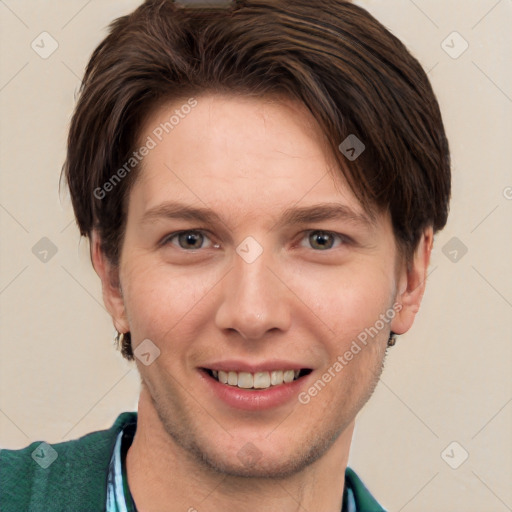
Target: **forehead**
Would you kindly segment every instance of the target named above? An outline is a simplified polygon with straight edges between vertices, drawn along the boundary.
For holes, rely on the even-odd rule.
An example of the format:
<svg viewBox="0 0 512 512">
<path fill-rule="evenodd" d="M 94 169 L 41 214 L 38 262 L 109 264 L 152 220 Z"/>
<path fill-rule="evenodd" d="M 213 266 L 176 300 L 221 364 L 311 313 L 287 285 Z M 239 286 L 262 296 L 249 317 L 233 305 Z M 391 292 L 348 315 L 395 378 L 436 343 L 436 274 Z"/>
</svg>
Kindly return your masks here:
<svg viewBox="0 0 512 512">
<path fill-rule="evenodd" d="M 241 215 L 258 215 L 271 209 L 288 207 L 299 202 L 303 205 L 329 201 L 340 202 L 360 214 L 365 213 L 347 185 L 330 152 L 326 138 L 313 117 L 304 105 L 297 101 L 281 97 L 256 98 L 244 96 L 204 95 L 192 99 L 184 98 L 159 107 L 146 120 L 140 134 L 139 143 L 144 146 L 150 139 L 152 148 L 142 162 L 140 173 L 132 192 L 140 207 L 148 210 L 165 201 L 179 200 L 237 211 Z"/>
</svg>

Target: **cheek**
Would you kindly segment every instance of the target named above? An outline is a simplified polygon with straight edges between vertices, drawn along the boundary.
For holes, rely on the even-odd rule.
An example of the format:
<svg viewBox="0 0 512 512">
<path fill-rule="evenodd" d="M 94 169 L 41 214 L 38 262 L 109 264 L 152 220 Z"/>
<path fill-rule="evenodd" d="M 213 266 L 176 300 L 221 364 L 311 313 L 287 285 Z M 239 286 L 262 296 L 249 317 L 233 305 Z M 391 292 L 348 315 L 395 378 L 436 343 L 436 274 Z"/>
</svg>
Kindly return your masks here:
<svg viewBox="0 0 512 512">
<path fill-rule="evenodd" d="M 349 342 L 366 328 L 373 326 L 390 307 L 394 293 L 394 278 L 391 264 L 388 269 L 383 263 L 372 262 L 372 265 L 362 259 L 350 265 L 330 268 L 328 272 L 324 269 L 320 268 L 316 271 L 312 269 L 301 277 L 294 280 L 293 289 L 328 330 L 332 338 L 336 343 Z"/>
<path fill-rule="evenodd" d="M 186 331 L 197 327 L 202 309 L 207 302 L 203 300 L 218 279 L 215 275 L 206 275 L 190 270 L 172 271 L 167 265 L 151 262 L 147 259 L 141 258 L 127 262 L 122 278 L 124 301 L 134 343 L 145 338 L 160 340 L 166 336 L 171 336 L 173 331 L 180 333 L 179 339 L 186 339 Z"/>
</svg>

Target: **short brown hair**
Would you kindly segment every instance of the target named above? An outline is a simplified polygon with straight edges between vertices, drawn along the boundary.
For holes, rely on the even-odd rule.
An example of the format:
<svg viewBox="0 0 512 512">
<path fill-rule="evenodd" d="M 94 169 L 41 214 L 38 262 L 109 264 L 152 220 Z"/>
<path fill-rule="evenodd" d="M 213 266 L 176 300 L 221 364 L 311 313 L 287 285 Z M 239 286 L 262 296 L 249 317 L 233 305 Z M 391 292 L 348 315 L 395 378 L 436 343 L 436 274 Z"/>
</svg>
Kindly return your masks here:
<svg viewBox="0 0 512 512">
<path fill-rule="evenodd" d="M 344 0 L 250 0 L 234 1 L 229 8 L 198 9 L 165 0 L 148 0 L 131 14 L 113 21 L 107 36 L 94 52 L 87 67 L 69 132 L 67 156 L 63 172 L 70 189 L 72 202 L 80 233 L 88 237 L 95 228 L 100 236 L 102 250 L 114 265 L 118 263 L 125 227 L 128 194 L 136 176 L 137 167 L 115 185 L 115 192 L 99 197 L 97 192 L 133 155 L 146 113 L 172 100 L 214 92 L 262 97 L 271 94 L 284 94 L 305 104 L 319 124 L 349 186 L 367 212 L 390 210 L 395 237 L 402 254 L 409 260 L 425 228 L 432 225 L 435 232 L 446 225 L 451 187 L 449 148 L 438 103 L 424 70 L 401 42 L 364 9 Z M 365 149 L 355 161 L 348 158 L 337 148 L 351 134 L 363 142 Z"/>
</svg>

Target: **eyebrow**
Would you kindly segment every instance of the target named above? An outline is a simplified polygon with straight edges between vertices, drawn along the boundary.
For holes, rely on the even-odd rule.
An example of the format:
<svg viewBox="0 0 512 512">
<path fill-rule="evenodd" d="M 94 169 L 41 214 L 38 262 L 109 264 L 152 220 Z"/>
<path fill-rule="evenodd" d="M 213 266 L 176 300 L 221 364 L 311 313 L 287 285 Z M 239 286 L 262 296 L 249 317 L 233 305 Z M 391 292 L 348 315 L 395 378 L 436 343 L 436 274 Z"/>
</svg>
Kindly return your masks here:
<svg viewBox="0 0 512 512">
<path fill-rule="evenodd" d="M 273 225 L 279 227 L 290 225 L 297 225 L 329 220 L 343 220 L 369 228 L 376 228 L 376 218 L 372 215 L 358 212 L 346 205 L 334 203 L 321 203 L 316 205 L 301 207 L 292 207 L 285 210 L 280 219 Z M 145 212 L 141 222 L 147 224 L 159 219 L 173 219 L 193 221 L 205 224 L 225 224 L 222 218 L 214 211 L 205 207 L 194 207 L 182 203 L 169 201 L 154 207 Z"/>
<path fill-rule="evenodd" d="M 319 204 L 305 207 L 289 208 L 285 211 L 277 224 L 278 226 L 285 225 L 304 224 L 330 220 L 343 220 L 371 228 L 376 226 L 376 218 L 372 215 L 358 212 L 346 205 L 334 203 L 321 203 Z"/>
</svg>

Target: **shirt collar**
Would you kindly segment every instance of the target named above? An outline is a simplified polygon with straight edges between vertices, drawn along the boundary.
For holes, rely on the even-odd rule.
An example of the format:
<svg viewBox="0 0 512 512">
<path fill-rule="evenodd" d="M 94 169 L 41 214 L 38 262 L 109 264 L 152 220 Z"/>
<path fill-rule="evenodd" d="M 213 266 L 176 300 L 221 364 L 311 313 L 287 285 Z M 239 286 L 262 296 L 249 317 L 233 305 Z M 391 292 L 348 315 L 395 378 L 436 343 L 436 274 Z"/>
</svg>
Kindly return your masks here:
<svg viewBox="0 0 512 512">
<path fill-rule="evenodd" d="M 125 429 L 118 434 L 110 462 L 108 471 L 107 486 L 107 497 L 106 512 L 137 512 L 133 499 L 129 490 L 126 473 L 125 454 L 133 439 L 134 429 Z M 343 503 L 341 512 L 358 512 L 353 491 L 346 478 L 343 499 Z"/>
<path fill-rule="evenodd" d="M 108 471 L 107 486 L 107 495 L 106 512 L 137 512 L 136 508 L 129 490 L 127 479 L 125 459 L 127 450 L 133 440 L 134 428 L 123 430 L 118 434 L 110 462 Z"/>
</svg>

